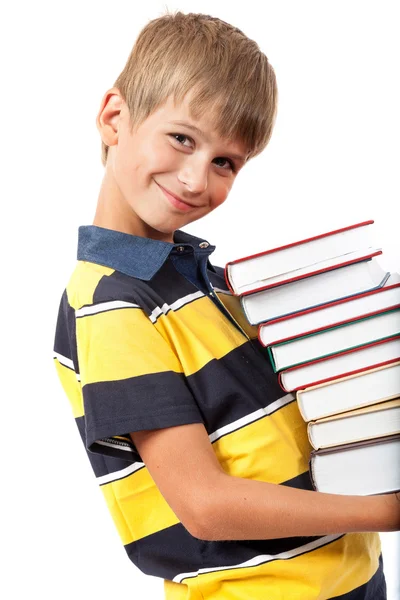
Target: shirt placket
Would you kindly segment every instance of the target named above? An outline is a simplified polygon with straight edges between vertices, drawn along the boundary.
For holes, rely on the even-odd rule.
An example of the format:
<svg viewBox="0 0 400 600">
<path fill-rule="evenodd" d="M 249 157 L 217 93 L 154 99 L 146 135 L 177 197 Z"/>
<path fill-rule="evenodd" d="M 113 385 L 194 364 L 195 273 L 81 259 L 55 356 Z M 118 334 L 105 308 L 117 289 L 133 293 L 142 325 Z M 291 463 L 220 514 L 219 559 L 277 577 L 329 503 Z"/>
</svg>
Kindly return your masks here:
<svg viewBox="0 0 400 600">
<path fill-rule="evenodd" d="M 176 262 L 174 262 L 180 273 L 186 277 L 213 302 L 229 321 L 250 341 L 250 338 L 221 301 L 215 291 L 209 279 L 207 272 L 207 264 L 208 258 L 211 253 L 208 242 L 204 241 L 199 243 L 198 247 L 194 247 L 190 244 L 181 244 L 176 247 Z M 186 269 L 179 268 L 182 263 L 181 259 L 186 258 L 189 248 L 191 261 L 190 278 Z M 201 275 L 201 281 L 197 274 L 197 265 Z"/>
</svg>

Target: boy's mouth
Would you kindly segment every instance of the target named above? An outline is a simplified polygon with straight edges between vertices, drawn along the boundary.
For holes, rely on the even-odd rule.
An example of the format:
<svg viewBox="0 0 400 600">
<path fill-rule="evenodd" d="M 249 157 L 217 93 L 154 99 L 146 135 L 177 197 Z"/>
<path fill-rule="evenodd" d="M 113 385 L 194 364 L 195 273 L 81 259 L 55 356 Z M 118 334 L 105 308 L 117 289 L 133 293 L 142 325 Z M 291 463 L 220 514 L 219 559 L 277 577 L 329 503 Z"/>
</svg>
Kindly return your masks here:
<svg viewBox="0 0 400 600">
<path fill-rule="evenodd" d="M 184 201 L 179 197 L 173 194 L 169 191 L 156 182 L 158 186 L 172 205 L 182 211 L 185 212 L 197 207 L 197 206 L 190 204 L 185 201 Z"/>
</svg>

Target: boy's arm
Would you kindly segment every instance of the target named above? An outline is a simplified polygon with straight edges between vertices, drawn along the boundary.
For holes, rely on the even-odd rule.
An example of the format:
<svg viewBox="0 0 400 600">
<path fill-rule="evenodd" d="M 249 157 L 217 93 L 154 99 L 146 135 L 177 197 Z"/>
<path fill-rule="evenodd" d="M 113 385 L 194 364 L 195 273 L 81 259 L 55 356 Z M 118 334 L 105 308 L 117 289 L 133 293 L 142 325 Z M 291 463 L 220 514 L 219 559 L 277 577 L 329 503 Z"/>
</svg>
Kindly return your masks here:
<svg viewBox="0 0 400 600">
<path fill-rule="evenodd" d="M 196 423 L 156 430 L 134 432 L 130 435 L 156 485 L 180 521 L 194 537 L 210 541 L 227 540 L 266 539 L 299 536 L 315 536 L 351 532 L 394 531 L 400 529 L 400 502 L 396 494 L 373 496 L 350 496 L 320 493 L 231 476 L 225 473 L 215 455 L 204 425 Z"/>
</svg>

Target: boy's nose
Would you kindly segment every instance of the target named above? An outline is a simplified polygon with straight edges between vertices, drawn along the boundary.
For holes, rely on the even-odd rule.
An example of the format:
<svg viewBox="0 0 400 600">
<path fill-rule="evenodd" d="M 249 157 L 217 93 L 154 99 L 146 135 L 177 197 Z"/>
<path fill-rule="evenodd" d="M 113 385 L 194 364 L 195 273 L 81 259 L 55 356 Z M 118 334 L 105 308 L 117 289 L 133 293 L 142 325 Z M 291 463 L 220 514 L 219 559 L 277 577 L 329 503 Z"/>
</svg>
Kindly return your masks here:
<svg viewBox="0 0 400 600">
<path fill-rule="evenodd" d="M 178 180 L 190 191 L 194 193 L 202 193 L 207 189 L 208 183 L 208 171 L 209 165 L 198 161 L 191 161 L 193 162 L 188 162 L 182 167 L 178 173 Z"/>
</svg>

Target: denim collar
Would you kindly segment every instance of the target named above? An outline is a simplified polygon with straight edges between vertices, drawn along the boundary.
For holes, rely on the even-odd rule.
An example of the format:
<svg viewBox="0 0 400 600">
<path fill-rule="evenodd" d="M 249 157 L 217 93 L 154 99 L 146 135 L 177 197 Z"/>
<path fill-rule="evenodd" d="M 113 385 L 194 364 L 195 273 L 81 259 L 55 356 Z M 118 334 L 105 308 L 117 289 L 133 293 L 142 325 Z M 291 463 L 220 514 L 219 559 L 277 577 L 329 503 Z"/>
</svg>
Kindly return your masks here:
<svg viewBox="0 0 400 600">
<path fill-rule="evenodd" d="M 185 246 L 187 252 L 194 252 L 194 256 L 208 256 L 215 250 L 215 246 L 209 245 L 205 248 L 201 248 L 200 245 L 209 242 L 180 230 L 174 231 L 174 243 L 166 242 L 133 235 L 93 225 L 83 225 L 78 228 L 78 242 L 77 259 L 107 266 L 133 277 L 148 281 L 159 271 L 171 253 L 179 255 L 183 251 L 177 249 L 181 246 Z M 214 268 L 208 260 L 208 268 L 215 272 Z"/>
</svg>

